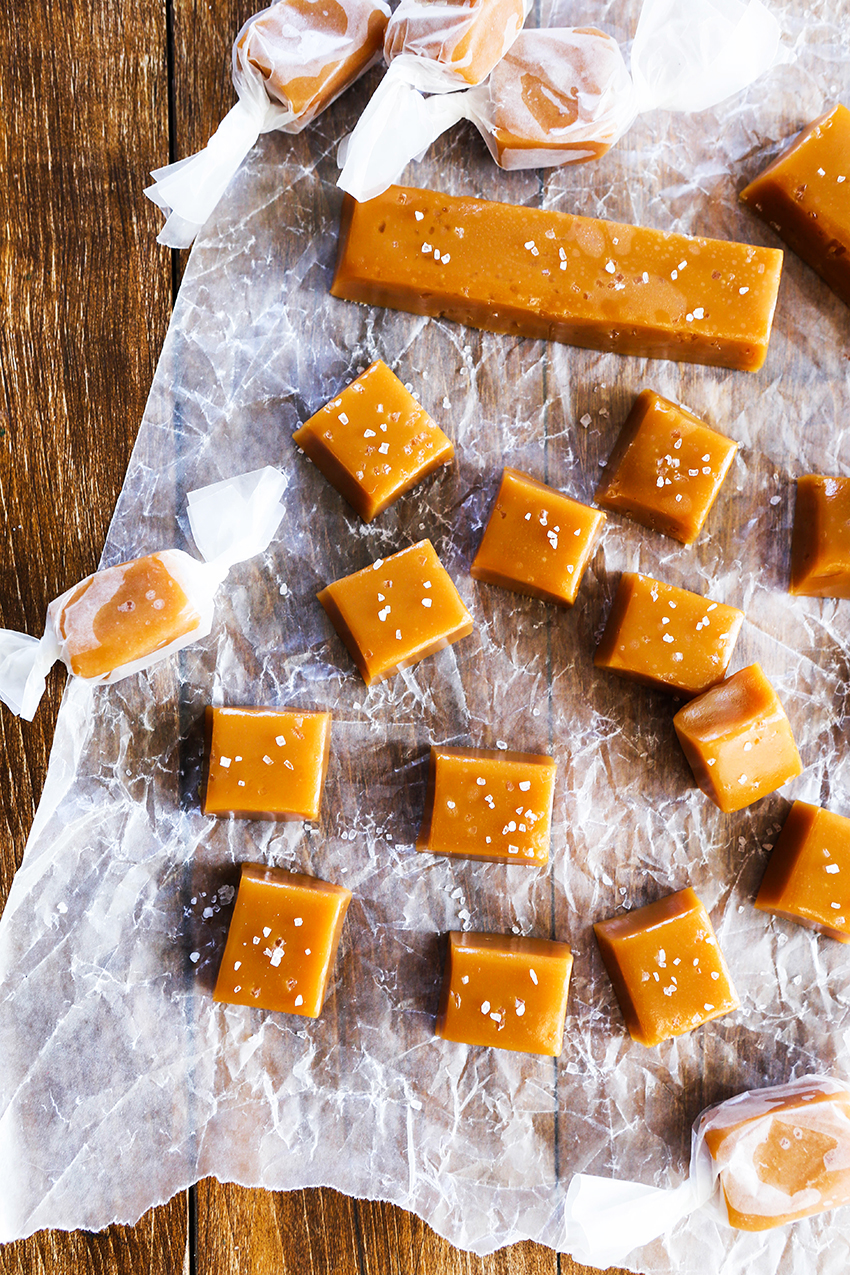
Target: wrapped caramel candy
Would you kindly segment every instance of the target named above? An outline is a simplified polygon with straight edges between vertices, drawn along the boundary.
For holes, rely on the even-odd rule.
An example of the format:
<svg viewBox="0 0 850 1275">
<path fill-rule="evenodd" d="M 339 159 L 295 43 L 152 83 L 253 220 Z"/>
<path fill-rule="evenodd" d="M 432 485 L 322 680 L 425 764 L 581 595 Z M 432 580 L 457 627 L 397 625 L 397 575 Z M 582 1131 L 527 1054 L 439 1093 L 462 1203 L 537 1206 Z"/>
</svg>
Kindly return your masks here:
<svg viewBox="0 0 850 1275">
<path fill-rule="evenodd" d="M 156 182 L 144 191 L 168 216 L 157 241 L 171 247 L 188 247 L 216 206 L 237 169 L 260 134 L 276 130 L 298 134 L 379 58 L 390 11 L 385 0 L 280 0 L 250 18 L 241 29 L 233 46 L 233 81 L 239 99 L 201 153 L 151 172 Z"/>
<path fill-rule="evenodd" d="M 691 0 L 687 7 L 668 0 L 645 0 L 631 51 L 631 75 L 615 39 L 594 27 L 524 30 L 492 65 L 487 81 L 468 79 L 475 87 L 457 94 L 459 71 L 443 71 L 441 78 L 426 74 L 422 66 L 394 63 L 339 155 L 343 170 L 338 185 L 360 201 L 373 198 L 397 180 L 407 163 L 420 156 L 440 134 L 464 117 L 474 122 L 498 165 L 506 169 L 549 167 L 598 158 L 619 140 L 639 114 L 656 108 L 696 113 L 746 88 L 775 62 L 779 44 L 779 25 L 760 0 Z M 406 0 L 388 26 L 387 43 L 397 53 L 403 42 L 391 39 Z M 424 8 L 423 0 L 408 0 Z"/>
<path fill-rule="evenodd" d="M 42 639 L 0 629 L 0 699 L 18 715 L 31 720 L 44 692 L 46 675 L 54 663 L 60 659 L 73 674 L 95 683 L 112 683 L 146 668 L 207 635 L 211 631 L 215 593 L 233 565 L 266 550 L 284 514 L 280 498 L 287 484 L 284 475 L 271 466 L 188 493 L 188 516 L 194 539 L 204 558 L 203 562 L 180 550 L 169 549 L 99 570 L 51 602 Z"/>
<path fill-rule="evenodd" d="M 619 1263 L 635 1248 L 672 1229 L 679 1220 L 696 1209 L 709 1208 L 718 1219 L 741 1231 L 766 1231 L 850 1202 L 850 1088 L 846 1082 L 818 1075 L 803 1077 L 788 1084 L 744 1092 L 703 1111 L 694 1123 L 689 1178 L 672 1190 L 578 1174 L 572 1181 L 565 1204 L 570 1251 L 580 1260 L 602 1266 Z"/>
</svg>

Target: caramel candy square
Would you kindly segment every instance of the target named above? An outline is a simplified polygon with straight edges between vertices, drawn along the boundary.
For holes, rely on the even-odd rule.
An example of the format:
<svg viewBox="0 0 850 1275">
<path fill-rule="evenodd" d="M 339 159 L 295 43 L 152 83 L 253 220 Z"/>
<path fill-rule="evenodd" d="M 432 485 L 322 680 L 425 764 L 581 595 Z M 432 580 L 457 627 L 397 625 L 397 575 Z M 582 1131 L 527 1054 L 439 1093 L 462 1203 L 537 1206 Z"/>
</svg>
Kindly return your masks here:
<svg viewBox="0 0 850 1275">
<path fill-rule="evenodd" d="M 739 1003 L 706 909 L 690 886 L 653 903 L 593 925 L 599 946 L 632 1039 L 651 1047 L 739 1008 Z"/>
<path fill-rule="evenodd" d="M 303 874 L 253 863 L 243 863 L 240 883 L 214 993 L 215 1001 L 316 1018 L 320 1013 L 336 957 L 345 914 L 352 896 L 349 890 Z"/>
<path fill-rule="evenodd" d="M 416 845 L 418 851 L 461 857 L 540 866 L 548 862 L 556 763 L 550 756 L 498 750 L 469 750 L 432 747 L 424 817 Z"/>
<path fill-rule="evenodd" d="M 435 1034 L 445 1040 L 550 1056 L 561 1054 L 570 976 L 573 960 L 569 946 L 563 942 L 471 932 L 451 932 Z"/>
<path fill-rule="evenodd" d="M 502 168 L 510 169 L 588 161 L 602 156 L 618 138 L 631 114 L 633 89 L 617 40 L 593 27 L 589 28 L 552 28 L 523 30 L 489 77 L 489 108 L 485 140 L 495 160 Z"/>
<path fill-rule="evenodd" d="M 850 478 L 806 475 L 798 478 L 791 553 L 791 571 L 790 592 L 796 595 L 818 597 L 850 598 Z"/>
<path fill-rule="evenodd" d="M 835 1081 L 813 1076 L 787 1085 L 753 1091 L 726 1102 L 704 1114 L 700 1129 L 720 1180 L 730 1225 L 744 1231 L 764 1231 L 850 1202 L 850 1093 Z"/>
<path fill-rule="evenodd" d="M 271 820 L 318 820 L 329 757 L 331 718 L 330 713 L 256 707 L 207 707 L 206 712 L 207 757 L 203 813 L 208 815 Z"/>
<path fill-rule="evenodd" d="M 793 805 L 775 845 L 755 903 L 756 908 L 781 915 L 844 943 L 850 943 L 850 819 L 797 800 Z"/>
<path fill-rule="evenodd" d="M 198 627 L 201 618 L 169 566 L 170 555 L 167 550 L 96 572 L 81 582 L 62 606 L 55 620 L 56 629 L 63 643 L 65 657 L 73 674 L 87 678 L 99 678 L 128 663 L 150 655 Z"/>
<path fill-rule="evenodd" d="M 737 444 L 710 428 L 686 409 L 646 389 L 638 397 L 620 433 L 595 495 L 596 501 L 606 509 L 620 512 L 640 523 L 689 545 L 699 534 L 737 450 Z"/>
<path fill-rule="evenodd" d="M 346 195 L 342 209 L 337 266 L 331 290 L 333 297 L 454 320 L 475 327 L 598 350 L 756 371 L 766 359 L 781 270 L 782 252 L 744 244 L 688 237 L 636 226 L 413 188 L 391 187 L 376 198 L 359 203 Z"/>
<path fill-rule="evenodd" d="M 380 559 L 364 569 L 331 584 L 318 594 L 318 598 L 352 656 L 367 685 L 381 681 L 472 633 L 473 622 L 448 574 L 443 567 L 430 541 L 424 540 L 384 560 Z"/>
<path fill-rule="evenodd" d="M 757 663 L 741 670 L 681 708 L 673 719 L 675 729 L 699 788 L 724 812 L 731 812 L 749 805 L 772 792 L 801 773 L 802 765 L 789 722 L 775 691 Z"/>
<path fill-rule="evenodd" d="M 772 227 L 792 250 L 812 267 L 845 303 L 850 304 L 850 199 L 847 192 L 850 179 L 850 111 L 840 104 L 807 127 L 792 145 L 743 190 L 740 198 Z"/>
<path fill-rule="evenodd" d="M 384 46 L 385 59 L 389 63 L 400 54 L 412 55 L 439 63 L 468 85 L 477 85 L 485 79 L 513 42 L 524 22 L 526 10 L 522 0 L 402 0 L 388 23 Z"/>
<path fill-rule="evenodd" d="M 640 574 L 625 572 L 621 577 L 611 610 L 594 659 L 596 666 L 650 686 L 688 696 L 698 695 L 724 678 L 744 617 L 740 610 Z"/>
<path fill-rule="evenodd" d="M 455 452 L 452 443 L 395 375 L 380 359 L 310 418 L 292 437 L 365 522 L 369 522 L 432 471 L 451 460 Z"/>
<path fill-rule="evenodd" d="M 522 472 L 506 467 L 494 506 L 471 571 L 473 578 L 564 606 L 574 603 L 582 577 L 605 519 L 605 515 L 568 497 Z"/>
<path fill-rule="evenodd" d="M 388 19 L 387 10 L 383 4 L 368 0 L 279 0 L 250 19 L 238 38 L 235 51 L 237 65 L 254 68 L 263 78 L 269 99 L 292 111 L 295 120 L 303 124 L 313 119 L 362 74 L 380 54 Z"/>
</svg>

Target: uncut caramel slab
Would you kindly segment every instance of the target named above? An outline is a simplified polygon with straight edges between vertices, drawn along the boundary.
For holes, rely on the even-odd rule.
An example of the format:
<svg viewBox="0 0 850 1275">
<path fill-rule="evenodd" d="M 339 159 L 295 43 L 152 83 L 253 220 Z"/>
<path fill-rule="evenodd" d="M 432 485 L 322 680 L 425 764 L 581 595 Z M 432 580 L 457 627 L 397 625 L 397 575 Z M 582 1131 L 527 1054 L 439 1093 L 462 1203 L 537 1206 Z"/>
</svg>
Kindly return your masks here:
<svg viewBox="0 0 850 1275">
<path fill-rule="evenodd" d="M 347 195 L 343 204 L 337 265 L 331 293 L 340 298 L 454 320 L 474 327 L 618 353 L 751 370 L 760 369 L 766 356 L 781 270 L 782 251 L 731 242 L 688 237 L 640 227 L 411 188 L 392 187 L 375 199 L 360 204 Z"/>
</svg>

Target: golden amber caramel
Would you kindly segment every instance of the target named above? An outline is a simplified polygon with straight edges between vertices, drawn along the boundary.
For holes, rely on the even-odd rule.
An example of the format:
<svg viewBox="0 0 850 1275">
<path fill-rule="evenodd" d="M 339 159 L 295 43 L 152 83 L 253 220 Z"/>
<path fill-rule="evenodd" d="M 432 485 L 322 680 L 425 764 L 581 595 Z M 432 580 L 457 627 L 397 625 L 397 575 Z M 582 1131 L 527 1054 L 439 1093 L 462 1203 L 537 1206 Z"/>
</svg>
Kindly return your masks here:
<svg viewBox="0 0 850 1275">
<path fill-rule="evenodd" d="M 96 572 L 78 585 L 59 612 L 56 620 L 66 659 L 73 673 L 86 678 L 101 677 L 124 665 L 154 653 L 197 627 L 201 617 L 169 570 L 164 554 L 154 554 Z"/>
<path fill-rule="evenodd" d="M 740 198 L 772 227 L 790 248 L 813 268 L 845 303 L 850 304 L 850 150 L 850 111 L 840 104 L 807 127 L 792 145 L 743 190 Z"/>
<path fill-rule="evenodd" d="M 791 553 L 791 570 L 790 593 L 797 595 L 819 597 L 850 598 L 850 478 L 806 475 L 798 478 Z"/>
<path fill-rule="evenodd" d="M 659 689 L 690 696 L 700 694 L 724 678 L 744 617 L 737 609 L 636 573 L 626 572 L 622 575 L 594 660 L 596 666 Z"/>
<path fill-rule="evenodd" d="M 318 819 L 329 758 L 331 715 L 325 712 L 306 712 L 299 709 L 279 709 L 256 707 L 208 707 L 206 711 L 207 756 L 203 814 L 210 815 L 273 820 Z"/>
<path fill-rule="evenodd" d="M 775 790 L 801 773 L 802 765 L 789 722 L 775 691 L 757 663 L 741 670 L 684 706 L 674 717 L 674 727 L 699 787 L 723 812 L 731 812 L 749 805 Z"/>
<path fill-rule="evenodd" d="M 740 1007 L 707 911 L 690 886 L 653 903 L 594 925 L 595 935 L 632 1039 L 651 1047 Z"/>
<path fill-rule="evenodd" d="M 554 489 L 515 469 L 506 468 L 484 535 L 471 568 L 471 575 L 476 579 L 562 605 L 572 605 L 605 518 L 600 512 L 573 500 Z"/>
<path fill-rule="evenodd" d="M 432 747 L 424 817 L 416 845 L 418 851 L 469 858 L 542 866 L 548 861 L 556 764 L 550 756 L 498 750 L 470 750 Z"/>
<path fill-rule="evenodd" d="M 522 31 L 503 59 L 498 63 L 489 79 L 492 131 L 488 144 L 498 164 L 508 169 L 517 165 L 511 161 L 525 158 L 523 152 L 539 152 L 543 163 L 584 161 L 597 158 L 610 148 L 620 131 L 612 114 L 612 96 L 631 89 L 617 41 L 595 28 L 550 28 Z"/>
<path fill-rule="evenodd" d="M 758 909 L 778 914 L 822 933 L 843 943 L 850 943 L 850 819 L 810 804 L 795 801 L 774 847 L 755 904 Z"/>
<path fill-rule="evenodd" d="M 450 932 L 436 1032 L 444 1040 L 558 1057 L 562 1050 L 566 1006 L 573 958 L 569 946 L 563 942 L 471 932 Z"/>
<path fill-rule="evenodd" d="M 294 433 L 293 438 L 366 523 L 373 519 L 435 469 L 451 460 L 455 452 L 452 443 L 395 375 L 380 359 L 352 382 Z"/>
<path fill-rule="evenodd" d="M 737 444 L 709 427 L 684 408 L 647 389 L 639 395 L 621 431 L 595 494 L 596 501 L 607 509 L 618 512 L 689 545 L 697 538 L 737 451 Z"/>
<path fill-rule="evenodd" d="M 292 110 L 295 116 L 313 118 L 360 76 L 377 56 L 382 46 L 388 20 L 384 11 L 371 0 L 279 0 L 249 22 L 237 45 L 237 56 L 261 73 L 269 98 Z"/>
<path fill-rule="evenodd" d="M 825 1085 L 799 1083 L 753 1092 L 705 1114 L 711 1125 L 702 1134 L 719 1176 L 731 1226 L 747 1231 L 760 1231 L 770 1229 L 850 1202 L 850 1093 L 835 1082 L 827 1087 L 835 1092 L 824 1092 Z"/>
<path fill-rule="evenodd" d="M 347 195 L 343 204 L 337 265 L 331 292 L 335 297 L 451 319 L 470 326 L 619 353 L 754 370 L 762 366 L 766 356 L 782 261 L 782 252 L 743 244 L 690 237 L 567 214 L 411 188 L 392 187 L 376 198 L 360 204 Z"/>
<path fill-rule="evenodd" d="M 318 598 L 356 663 L 367 685 L 383 680 L 472 633 L 473 621 L 429 540 L 424 540 L 386 559 L 380 559 L 366 568 L 331 584 L 318 594 Z"/>
<path fill-rule="evenodd" d="M 525 10 L 522 0 L 402 0 L 388 23 L 384 47 L 385 57 L 388 63 L 403 52 L 443 64 L 469 85 L 480 84 L 502 57 L 523 25 Z"/>
<path fill-rule="evenodd" d="M 320 1013 L 334 964 L 346 911 L 352 896 L 349 890 L 303 874 L 253 863 L 243 863 L 239 888 L 214 993 L 215 1001 L 316 1018 Z"/>
</svg>

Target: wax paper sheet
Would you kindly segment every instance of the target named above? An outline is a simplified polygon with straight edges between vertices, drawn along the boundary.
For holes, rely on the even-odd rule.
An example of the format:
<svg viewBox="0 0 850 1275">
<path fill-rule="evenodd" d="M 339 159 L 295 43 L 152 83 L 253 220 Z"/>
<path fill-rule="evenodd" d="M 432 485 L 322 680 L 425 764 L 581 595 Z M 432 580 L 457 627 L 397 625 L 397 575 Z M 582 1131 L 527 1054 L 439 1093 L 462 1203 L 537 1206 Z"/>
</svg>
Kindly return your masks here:
<svg viewBox="0 0 850 1275">
<path fill-rule="evenodd" d="M 221 593 L 211 637 L 146 673 L 102 689 L 71 680 L 64 698 L 44 797 L 0 927 L 1 1236 L 132 1220 L 204 1174 L 274 1189 L 320 1184 L 408 1206 L 455 1243 L 483 1254 L 524 1236 L 563 1247 L 563 1196 L 575 1170 L 675 1186 L 687 1171 L 690 1124 L 703 1107 L 738 1091 L 812 1072 L 847 1072 L 850 1029 L 846 948 L 752 909 L 761 870 L 792 797 L 850 813 L 847 602 L 793 599 L 785 592 L 795 476 L 802 472 L 850 473 L 848 309 L 789 253 L 767 366 L 757 375 L 578 351 L 330 299 L 339 200 L 334 150 L 375 87 L 375 72 L 298 137 L 262 137 L 193 251 L 104 554 L 106 565 L 163 547 L 191 547 L 181 513 L 187 490 L 269 463 L 287 472 L 286 520 L 266 556 L 235 567 Z M 775 4 L 791 60 L 737 100 L 697 116 L 646 115 L 600 163 L 545 173 L 500 173 L 468 124 L 445 136 L 408 179 L 420 185 L 773 245 L 772 233 L 737 204 L 737 193 L 798 127 L 850 92 L 850 6 L 825 1 Z M 572 611 L 473 582 L 467 573 L 505 461 L 587 501 L 635 393 L 647 386 L 680 400 L 740 442 L 740 453 L 699 541 L 689 549 L 612 515 Z M 728 817 L 697 792 L 673 734 L 671 699 L 593 670 L 594 647 L 621 569 L 637 569 L 742 607 L 748 615 L 733 667 L 759 659 L 785 702 L 806 768 L 784 791 Z M 241 861 L 252 859 L 308 871 L 354 890 L 330 998 L 316 1022 L 212 1004 L 211 993 Z M 592 938 L 591 922 L 689 883 L 709 905 L 743 1010 L 651 1051 L 630 1042 Z M 457 460 L 366 528 L 289 441 L 296 425 L 378 355 L 412 386 L 457 444 Z M 557 1060 L 443 1043 L 433 1037 L 443 933 L 462 926 L 566 939 L 576 953 L 565 1048 Z M 559 764 L 550 869 L 454 862 L 414 853 L 431 742 L 553 752 Z M 208 702 L 297 705 L 334 711 L 333 745 L 322 819 L 314 825 L 211 821 L 198 813 L 199 720 Z M 477 622 L 473 637 L 368 691 L 314 597 L 325 583 L 426 535 L 431 537 Z M 701 1213 L 629 1259 L 635 1271 L 845 1272 L 850 1261 L 850 1222 L 843 1212 L 763 1235 L 737 1235 Z M 542 8 L 538 21 L 594 22 L 626 41 L 636 22 L 635 2 Z"/>
</svg>

